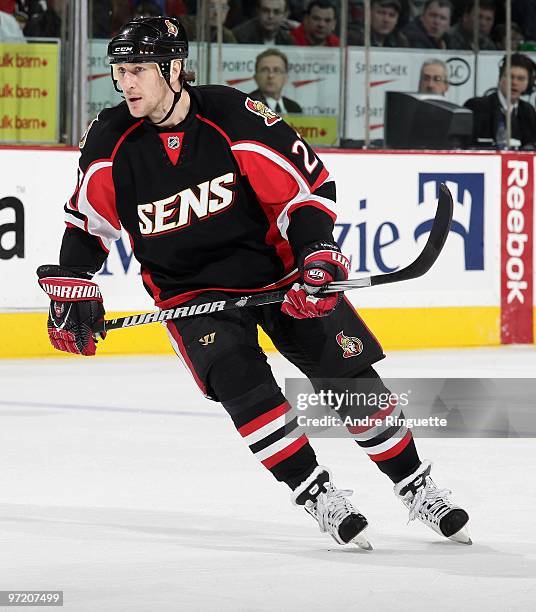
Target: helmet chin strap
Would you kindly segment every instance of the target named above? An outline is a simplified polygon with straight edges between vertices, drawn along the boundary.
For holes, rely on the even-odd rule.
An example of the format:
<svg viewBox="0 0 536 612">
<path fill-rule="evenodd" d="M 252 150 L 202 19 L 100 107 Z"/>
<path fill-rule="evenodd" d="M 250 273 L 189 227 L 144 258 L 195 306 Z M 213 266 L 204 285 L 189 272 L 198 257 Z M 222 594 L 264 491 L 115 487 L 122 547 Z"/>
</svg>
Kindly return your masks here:
<svg viewBox="0 0 536 612">
<path fill-rule="evenodd" d="M 177 104 L 181 98 L 183 90 L 183 85 L 181 81 L 181 86 L 179 91 L 177 92 L 172 88 L 170 83 L 167 83 L 174 95 L 172 104 L 168 112 L 164 117 L 164 118 L 157 122 L 150 122 L 155 125 L 159 125 L 166 121 L 170 117 L 174 110 Z"/>
</svg>

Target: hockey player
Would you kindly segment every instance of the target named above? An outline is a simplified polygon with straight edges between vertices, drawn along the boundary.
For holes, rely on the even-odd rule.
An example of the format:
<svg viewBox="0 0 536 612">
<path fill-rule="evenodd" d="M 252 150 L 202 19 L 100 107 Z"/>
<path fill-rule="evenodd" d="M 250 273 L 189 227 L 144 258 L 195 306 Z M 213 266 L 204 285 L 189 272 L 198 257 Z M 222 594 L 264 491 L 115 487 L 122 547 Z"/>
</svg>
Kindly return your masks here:
<svg viewBox="0 0 536 612">
<path fill-rule="evenodd" d="M 38 268 L 39 282 L 51 299 L 48 328 L 51 345 L 60 350 L 86 355 L 95 355 L 97 338 L 103 337 L 104 303 L 93 277 L 105 261 L 113 241 L 119 238 L 122 227 L 129 234 L 135 257 L 140 262 L 143 284 L 162 310 L 183 303 L 193 304 L 229 294 L 249 294 L 275 288 L 288 288 L 284 303 L 222 312 L 166 322 L 171 343 L 205 396 L 221 402 L 246 444 L 275 478 L 291 487 L 293 503 L 303 506 L 340 545 L 350 542 L 370 548 L 364 532 L 367 520 L 348 500 L 351 491 L 337 489 L 327 468 L 318 465 L 314 451 L 306 436 L 297 434 L 296 420 L 285 419 L 290 407 L 277 384 L 257 339 L 257 324 L 268 333 L 278 350 L 311 379 L 353 379 L 367 394 L 388 392 L 371 365 L 384 356 L 380 345 L 342 294 L 316 295 L 325 283 L 348 278 L 349 263 L 332 237 L 335 215 L 335 181 L 307 143 L 266 106 L 231 88 L 219 86 L 190 87 L 184 65 L 189 46 L 182 26 L 176 18 L 139 18 L 126 24 L 108 46 L 112 80 L 126 101 L 101 113 L 82 138 L 77 189 L 65 206 L 66 227 L 58 264 Z M 361 431 L 356 441 L 394 484 L 395 493 L 416 517 L 438 533 L 459 542 L 471 543 L 466 528 L 468 514 L 449 500 L 447 490 L 439 490 L 430 477 L 430 462 L 420 462 L 411 432 L 403 427 L 378 426 Z M 403 416 L 399 406 L 392 405 L 374 417 Z"/>
</svg>

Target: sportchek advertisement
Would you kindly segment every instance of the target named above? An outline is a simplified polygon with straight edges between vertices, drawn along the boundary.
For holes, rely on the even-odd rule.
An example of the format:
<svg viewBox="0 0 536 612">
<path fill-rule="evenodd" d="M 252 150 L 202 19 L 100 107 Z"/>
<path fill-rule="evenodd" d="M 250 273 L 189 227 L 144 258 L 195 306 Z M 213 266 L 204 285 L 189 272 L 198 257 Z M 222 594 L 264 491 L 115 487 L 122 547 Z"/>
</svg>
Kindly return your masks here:
<svg viewBox="0 0 536 612">
<path fill-rule="evenodd" d="M 482 309 L 497 313 L 495 338 L 503 342 L 533 342 L 533 323 L 534 157 L 529 154 L 428 154 L 323 152 L 319 153 L 337 182 L 339 211 L 335 234 L 342 249 L 351 259 L 351 277 L 393 272 L 409 264 L 422 250 L 434 218 L 439 185 L 443 182 L 451 189 L 454 201 L 453 223 L 444 250 L 431 270 L 420 279 L 352 291 L 346 294 L 358 309 L 426 312 L 473 309 L 473 325 L 483 324 L 478 318 Z M 63 205 L 74 189 L 78 155 L 77 151 L 41 151 L 0 148 L 0 273 L 3 289 L 0 295 L 0 311 L 47 309 L 47 298 L 37 286 L 35 270 L 40 263 L 56 263 L 63 230 Z M 123 237 L 113 245 L 109 258 L 97 277 L 108 311 L 131 311 L 152 309 L 152 304 L 141 283 L 139 265 L 133 256 L 128 239 Z"/>
<path fill-rule="evenodd" d="M 59 77 L 59 43 L 14 44 L 0 43 L 0 69 L 2 77 L 0 84 L 0 142 L 52 143 L 58 141 L 58 99 Z"/>
</svg>

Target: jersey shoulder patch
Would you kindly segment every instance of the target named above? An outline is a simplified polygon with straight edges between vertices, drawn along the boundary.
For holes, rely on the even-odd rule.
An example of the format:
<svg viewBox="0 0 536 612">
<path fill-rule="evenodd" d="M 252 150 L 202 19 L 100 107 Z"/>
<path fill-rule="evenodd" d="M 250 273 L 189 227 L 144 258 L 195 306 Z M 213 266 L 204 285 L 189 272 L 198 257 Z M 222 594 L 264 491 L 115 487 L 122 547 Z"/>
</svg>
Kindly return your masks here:
<svg viewBox="0 0 536 612">
<path fill-rule="evenodd" d="M 222 128 L 232 141 L 247 139 L 255 140 L 259 139 L 270 138 L 269 133 L 276 129 L 279 133 L 280 126 L 287 127 L 281 117 L 260 101 L 254 100 L 244 93 L 234 88 L 222 86 L 201 86 L 195 88 L 199 93 L 201 114 L 215 123 Z M 278 128 L 271 128 L 277 124 Z"/>
</svg>

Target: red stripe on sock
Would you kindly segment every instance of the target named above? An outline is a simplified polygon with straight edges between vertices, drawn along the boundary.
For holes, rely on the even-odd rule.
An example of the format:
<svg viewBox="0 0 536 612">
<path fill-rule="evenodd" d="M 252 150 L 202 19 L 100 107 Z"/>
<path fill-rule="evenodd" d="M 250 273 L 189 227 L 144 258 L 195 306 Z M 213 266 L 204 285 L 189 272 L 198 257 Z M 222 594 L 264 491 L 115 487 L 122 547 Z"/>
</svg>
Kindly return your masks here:
<svg viewBox="0 0 536 612">
<path fill-rule="evenodd" d="M 392 399 L 394 400 L 390 400 L 389 406 L 385 409 L 381 409 L 376 412 L 369 417 L 370 421 L 374 421 L 377 419 L 384 420 L 388 416 L 392 414 L 397 405 L 396 399 Z M 358 434 L 363 433 L 371 429 L 377 425 L 375 424 L 373 425 L 355 426 L 351 426 L 347 427 L 348 431 L 353 434 Z"/>
<path fill-rule="evenodd" d="M 275 408 L 255 418 L 238 429 L 238 432 L 244 437 L 250 434 L 279 417 L 285 414 L 290 409 L 290 405 L 286 401 Z"/>
<path fill-rule="evenodd" d="M 292 455 L 296 452 L 306 444 L 308 443 L 308 438 L 304 435 L 302 435 L 283 449 L 271 456 L 261 462 L 265 467 L 269 469 L 273 467 L 278 464 Z"/>
<path fill-rule="evenodd" d="M 412 439 L 412 434 L 409 430 L 404 437 L 394 446 L 390 449 L 384 452 L 377 455 L 369 455 L 370 459 L 375 462 L 380 462 L 395 457 L 403 451 Z"/>
</svg>

